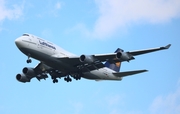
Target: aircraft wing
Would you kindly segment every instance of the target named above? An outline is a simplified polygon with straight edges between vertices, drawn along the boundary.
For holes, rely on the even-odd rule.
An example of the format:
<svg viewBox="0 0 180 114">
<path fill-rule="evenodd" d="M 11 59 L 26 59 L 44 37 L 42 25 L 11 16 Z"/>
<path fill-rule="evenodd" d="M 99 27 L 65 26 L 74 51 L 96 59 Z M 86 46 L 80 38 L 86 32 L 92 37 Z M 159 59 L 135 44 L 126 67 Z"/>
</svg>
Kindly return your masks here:
<svg viewBox="0 0 180 114">
<path fill-rule="evenodd" d="M 82 62 L 80 61 L 80 57 L 67 57 L 63 58 L 56 58 L 60 61 L 62 61 L 68 65 L 72 66 L 70 70 L 69 68 L 69 71 L 74 72 L 81 70 L 82 72 L 86 72 L 101 68 L 105 67 L 103 66 L 105 65 L 101 62 L 97 60 L 91 63 L 86 62 Z"/>
<path fill-rule="evenodd" d="M 109 53 L 105 54 L 101 54 L 89 55 L 83 55 L 86 57 L 84 58 L 93 59 L 93 61 L 99 61 L 103 62 L 107 60 L 116 58 L 117 53 Z M 68 61 L 75 64 L 76 63 L 82 62 L 80 60 L 81 57 L 77 56 L 73 56 L 75 57 L 62 57 L 61 59 L 61 57 L 57 59 L 61 60 L 65 60 L 66 62 L 66 59 L 68 63 Z M 55 57 L 54 54 L 53 56 Z"/>
<path fill-rule="evenodd" d="M 53 69 L 45 64 L 41 63 L 40 63 L 33 69 L 36 75 L 35 77 L 40 81 L 42 79 L 46 79 L 48 77 L 46 73 L 51 70 Z"/>
<path fill-rule="evenodd" d="M 49 67 L 46 65 L 42 63 L 40 63 L 34 68 L 28 67 L 24 67 L 22 71 L 24 73 L 18 74 L 16 75 L 16 79 L 21 82 L 25 83 L 26 82 L 30 82 L 31 79 L 35 77 L 40 81 L 41 79 L 45 79 L 48 78 L 47 73 L 50 69 L 51 69 L 53 68 Z"/>
<path fill-rule="evenodd" d="M 170 49 L 168 48 L 172 45 L 171 44 L 167 44 L 169 45 L 162 47 L 154 48 L 142 50 L 131 51 L 127 53 L 132 54 L 130 55 L 135 56 L 148 53 L 161 50 L 168 49 Z"/>
<path fill-rule="evenodd" d="M 74 67 L 74 69 L 68 69 L 71 71 L 77 71 L 77 70 L 82 68 L 85 70 L 83 70 L 84 72 L 93 70 L 98 69 L 104 67 L 104 64 L 101 62 L 109 61 L 111 63 L 121 62 L 125 61 L 129 61 L 135 59 L 134 56 L 135 56 L 152 52 L 162 50 L 167 49 L 172 45 L 170 44 L 164 47 L 153 48 L 149 49 L 133 51 L 126 52 L 120 51 L 114 53 L 100 54 L 89 55 L 85 55 L 70 57 L 59 57 L 55 55 L 51 55 L 60 61 L 64 61 L 63 62 Z M 133 73 L 135 72 L 130 72 Z"/>
<path fill-rule="evenodd" d="M 41 72 L 46 72 L 52 70 L 52 68 L 41 62 L 34 68 L 34 71 L 38 74 L 43 73 Z"/>
<path fill-rule="evenodd" d="M 116 58 L 117 54 L 118 53 L 107 53 L 109 54 L 104 54 L 88 55 L 83 55 L 84 56 L 84 60 L 82 60 L 82 55 L 81 56 L 67 57 L 59 57 L 55 59 L 59 59 L 57 60 L 62 61 L 67 64 L 73 66 L 75 71 L 76 69 L 77 71 L 77 68 L 82 70 L 82 67 L 84 72 L 85 72 L 101 68 L 105 67 L 103 63 L 101 62 L 104 62 L 108 60 L 112 60 Z M 72 71 L 73 69 L 68 69 Z M 53 56 L 55 57 L 54 54 Z"/>
<path fill-rule="evenodd" d="M 123 77 L 132 75 L 141 73 L 149 71 L 147 70 L 136 70 L 134 71 L 130 71 L 122 72 L 112 73 L 116 76 L 119 77 Z"/>
<path fill-rule="evenodd" d="M 133 56 L 135 56 L 148 53 L 157 51 L 161 50 L 170 49 L 168 48 L 172 45 L 170 44 L 166 45 L 168 46 L 154 48 L 141 50 L 131 51 L 125 52 L 121 51 L 116 53 L 102 54 L 100 54 L 92 55 L 99 60 L 104 62 L 105 61 L 109 60 L 113 60 L 113 62 L 118 62 L 127 61 L 135 59 Z"/>
</svg>

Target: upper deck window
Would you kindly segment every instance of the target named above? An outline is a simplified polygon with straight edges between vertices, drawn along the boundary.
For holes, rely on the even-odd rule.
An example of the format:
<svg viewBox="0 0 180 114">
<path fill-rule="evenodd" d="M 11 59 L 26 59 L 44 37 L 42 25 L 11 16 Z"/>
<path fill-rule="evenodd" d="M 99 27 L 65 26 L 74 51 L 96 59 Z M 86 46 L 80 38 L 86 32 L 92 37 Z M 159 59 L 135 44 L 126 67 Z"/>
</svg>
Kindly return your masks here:
<svg viewBox="0 0 180 114">
<path fill-rule="evenodd" d="M 29 34 L 23 34 L 23 36 L 29 36 Z"/>
</svg>

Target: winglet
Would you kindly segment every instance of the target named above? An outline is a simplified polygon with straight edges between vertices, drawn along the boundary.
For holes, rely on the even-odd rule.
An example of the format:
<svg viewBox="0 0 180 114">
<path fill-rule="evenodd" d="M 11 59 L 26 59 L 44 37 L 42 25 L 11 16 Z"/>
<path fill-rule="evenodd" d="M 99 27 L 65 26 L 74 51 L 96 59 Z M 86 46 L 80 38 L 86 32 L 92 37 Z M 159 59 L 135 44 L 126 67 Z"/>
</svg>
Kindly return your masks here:
<svg viewBox="0 0 180 114">
<path fill-rule="evenodd" d="M 165 49 L 170 49 L 168 48 L 172 45 L 171 44 L 167 44 L 169 45 L 165 46 Z"/>
<path fill-rule="evenodd" d="M 166 45 L 168 46 L 162 47 L 160 48 L 162 49 L 170 49 L 168 48 L 172 45 L 170 44 Z"/>
</svg>

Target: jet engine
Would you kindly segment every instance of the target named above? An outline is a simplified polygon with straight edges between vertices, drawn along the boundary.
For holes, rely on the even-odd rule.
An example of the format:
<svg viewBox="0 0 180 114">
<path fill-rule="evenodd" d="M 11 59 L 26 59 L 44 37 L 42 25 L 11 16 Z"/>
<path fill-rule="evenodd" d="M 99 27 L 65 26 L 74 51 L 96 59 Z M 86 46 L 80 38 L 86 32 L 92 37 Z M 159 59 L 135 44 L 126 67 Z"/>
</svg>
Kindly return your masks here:
<svg viewBox="0 0 180 114">
<path fill-rule="evenodd" d="M 93 56 L 85 55 L 81 55 L 79 59 L 81 63 L 82 62 L 89 63 L 93 63 L 95 61 Z"/>
<path fill-rule="evenodd" d="M 31 78 L 32 77 L 36 75 L 33 68 L 24 67 L 22 71 L 24 74 Z"/>
<path fill-rule="evenodd" d="M 17 80 L 24 83 L 26 82 L 30 82 L 30 79 L 32 79 L 28 77 L 24 74 L 17 74 L 16 77 Z"/>
<path fill-rule="evenodd" d="M 23 83 L 27 82 L 30 82 L 31 78 L 33 78 L 35 75 L 36 77 L 36 75 L 33 68 L 31 68 L 25 67 L 25 69 L 24 67 L 22 71 L 23 73 L 22 74 L 18 74 L 16 75 L 16 79 L 21 82 L 25 82 Z"/>
<path fill-rule="evenodd" d="M 135 58 L 126 52 L 117 52 L 116 57 L 118 59 L 121 61 L 128 61 L 134 59 L 135 59 Z"/>
</svg>

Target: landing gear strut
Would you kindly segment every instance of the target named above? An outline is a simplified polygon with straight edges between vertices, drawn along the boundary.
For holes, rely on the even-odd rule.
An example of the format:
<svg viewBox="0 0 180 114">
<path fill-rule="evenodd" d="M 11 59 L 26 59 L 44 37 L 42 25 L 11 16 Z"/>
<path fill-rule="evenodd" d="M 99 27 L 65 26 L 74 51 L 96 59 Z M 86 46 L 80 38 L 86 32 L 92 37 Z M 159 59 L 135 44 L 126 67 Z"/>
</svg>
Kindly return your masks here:
<svg viewBox="0 0 180 114">
<path fill-rule="evenodd" d="M 73 75 L 73 78 L 76 80 L 80 80 L 83 75 L 82 72 L 78 72 L 77 74 Z"/>
<path fill-rule="evenodd" d="M 81 79 L 81 75 L 75 75 L 73 78 L 77 80 L 80 80 Z"/>
<path fill-rule="evenodd" d="M 30 58 L 30 53 L 28 56 L 27 62 L 26 60 L 27 63 L 31 63 L 32 61 Z"/>
<path fill-rule="evenodd" d="M 58 81 L 57 77 L 53 76 L 51 77 L 53 81 L 53 83 L 58 83 Z"/>
</svg>

